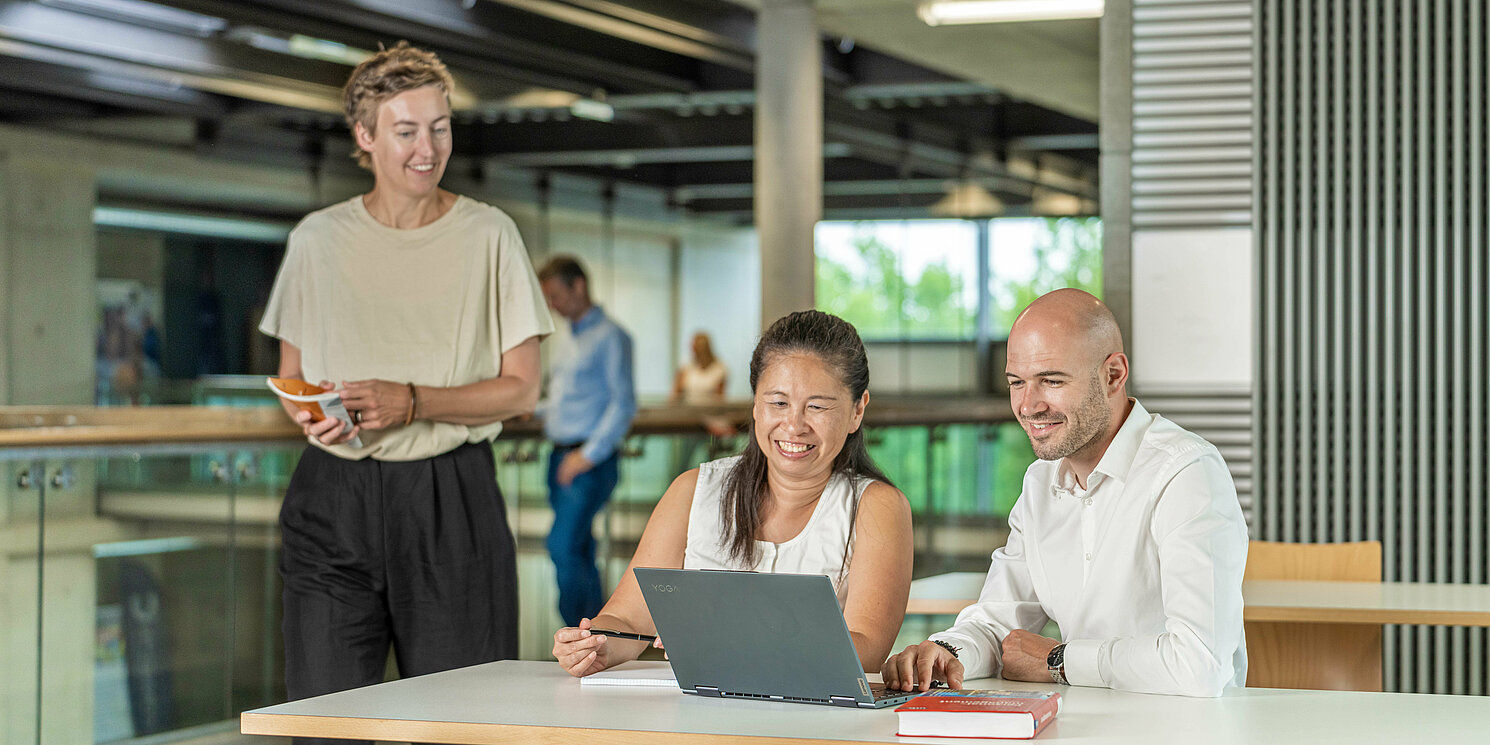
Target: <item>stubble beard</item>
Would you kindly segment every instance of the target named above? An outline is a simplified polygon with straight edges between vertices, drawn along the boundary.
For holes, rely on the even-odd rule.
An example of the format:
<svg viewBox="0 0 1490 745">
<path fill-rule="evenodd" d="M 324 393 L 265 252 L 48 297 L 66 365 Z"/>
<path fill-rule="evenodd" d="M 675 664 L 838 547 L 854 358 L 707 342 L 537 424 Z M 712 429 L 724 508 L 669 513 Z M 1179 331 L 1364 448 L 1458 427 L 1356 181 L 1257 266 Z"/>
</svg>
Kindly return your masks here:
<svg viewBox="0 0 1490 745">
<path fill-rule="evenodd" d="M 1031 445 L 1037 457 L 1042 460 L 1053 461 L 1063 459 L 1081 451 L 1099 439 L 1106 430 L 1111 411 L 1103 392 L 1099 370 L 1090 382 L 1087 394 L 1083 398 L 1074 414 L 1065 418 L 1065 425 L 1069 431 L 1057 442 L 1038 442 L 1031 437 Z"/>
</svg>

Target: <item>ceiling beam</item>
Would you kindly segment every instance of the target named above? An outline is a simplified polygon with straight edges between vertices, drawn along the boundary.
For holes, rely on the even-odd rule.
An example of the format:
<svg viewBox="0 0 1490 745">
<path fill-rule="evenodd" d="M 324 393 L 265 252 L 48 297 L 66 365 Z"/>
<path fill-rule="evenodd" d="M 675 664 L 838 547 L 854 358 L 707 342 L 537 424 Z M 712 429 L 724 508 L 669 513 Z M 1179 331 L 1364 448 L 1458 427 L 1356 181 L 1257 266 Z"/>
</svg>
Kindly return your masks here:
<svg viewBox="0 0 1490 745">
<path fill-rule="evenodd" d="M 109 76 L 112 80 L 131 79 L 161 88 L 183 88 L 316 111 L 341 112 L 340 87 L 312 81 L 324 79 L 332 64 L 293 59 L 246 47 L 232 48 L 226 43 L 122 23 L 19 0 L 0 0 L 0 56 L 29 60 L 78 71 Z"/>
<path fill-rule="evenodd" d="M 875 196 L 890 196 L 916 194 L 945 194 L 949 180 L 943 179 L 879 179 L 824 181 L 823 193 L 825 197 Z M 756 188 L 753 183 L 721 183 L 717 184 L 693 184 L 676 187 L 672 190 L 675 200 L 684 204 L 702 199 L 748 199 L 754 196 Z M 1032 186 L 1027 180 L 1009 177 L 994 177 L 974 179 L 990 190 L 1021 197 L 1030 197 Z"/>
<path fill-rule="evenodd" d="M 588 54 L 580 50 L 563 49 L 545 42 L 497 31 L 479 21 L 477 9 L 466 9 L 461 2 L 422 0 L 317 0 L 256 0 L 250 3 L 231 0 L 153 0 L 165 5 L 221 17 L 242 25 L 257 25 L 282 31 L 309 35 L 371 49 L 405 39 L 419 46 L 436 50 L 448 66 L 527 85 L 553 88 L 589 96 L 596 88 L 686 91 L 697 89 L 698 83 L 690 79 Z"/>
<path fill-rule="evenodd" d="M 558 167 L 591 167 L 628 168 L 641 164 L 673 163 L 732 162 L 753 161 L 755 149 L 750 145 L 727 145 L 720 146 L 645 148 L 634 148 L 607 150 L 580 150 L 506 154 L 492 157 L 497 163 L 508 166 L 553 168 Z M 826 143 L 823 148 L 824 158 L 848 157 L 853 153 L 849 147 L 840 143 Z"/>
<path fill-rule="evenodd" d="M 918 65 L 962 79 L 982 83 L 1015 97 L 1095 123 L 1098 119 L 1099 79 L 1096 20 L 930 27 L 916 16 L 917 0 L 815 0 L 819 26 L 825 32 L 854 39 L 885 53 L 914 61 Z"/>
<path fill-rule="evenodd" d="M 7 90 L 6 99 L 11 98 L 23 91 L 46 95 L 56 102 L 74 101 L 132 112 L 146 112 L 197 118 L 219 118 L 228 115 L 228 99 L 157 80 L 149 80 L 92 69 L 64 67 L 16 57 L 0 57 L 0 89 Z M 27 104 L 36 117 L 45 116 L 58 106 L 47 106 L 46 99 L 38 99 Z M 75 109 L 61 112 L 65 116 L 80 115 Z M 99 112 L 91 109 L 87 116 L 97 116 Z M 0 40 L 0 50 L 10 43 Z"/>
<path fill-rule="evenodd" d="M 1009 139 L 1007 145 L 1011 150 L 1030 151 L 1091 150 L 1099 149 L 1099 135 L 1095 133 L 1079 133 L 1075 134 L 1033 135 L 1016 137 Z"/>
<path fill-rule="evenodd" d="M 655 15 L 638 11 L 616 3 L 584 2 L 593 10 L 551 0 L 487 0 L 496 3 L 653 48 L 735 69 L 754 72 L 754 55 L 751 49 L 726 37 Z M 600 8 L 608 12 L 597 12 Z"/>
</svg>

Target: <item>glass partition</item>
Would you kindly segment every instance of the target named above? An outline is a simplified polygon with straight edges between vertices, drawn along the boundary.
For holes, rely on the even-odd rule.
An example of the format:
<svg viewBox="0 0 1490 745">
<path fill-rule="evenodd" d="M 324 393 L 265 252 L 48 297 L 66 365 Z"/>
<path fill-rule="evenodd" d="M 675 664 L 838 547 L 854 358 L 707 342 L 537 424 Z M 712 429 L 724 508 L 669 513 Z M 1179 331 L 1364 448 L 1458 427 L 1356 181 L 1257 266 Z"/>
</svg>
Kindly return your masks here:
<svg viewBox="0 0 1490 745">
<path fill-rule="evenodd" d="M 0 742 L 52 744 L 179 741 L 211 735 L 214 742 L 233 740 L 238 712 L 284 700 L 277 515 L 282 494 L 305 445 L 291 440 L 274 442 L 0 449 L 0 627 L 4 632 L 0 658 L 9 686 L 0 691 Z M 1005 519 L 1028 456 L 1009 444 L 1028 442 L 1001 424 L 949 424 L 868 428 L 872 454 L 914 505 L 917 535 L 916 577 L 956 570 L 983 571 L 992 550 L 1003 542 Z M 497 475 L 519 545 L 520 653 L 523 658 L 547 660 L 558 618 L 552 567 L 543 544 L 552 518 L 546 491 L 547 443 L 532 437 L 506 437 L 493 444 Z M 618 583 L 654 506 L 676 474 L 703 461 L 739 451 L 744 436 L 717 438 L 701 434 L 641 434 L 626 439 L 621 484 L 595 526 L 606 583 Z M 909 618 L 905 634 L 911 639 L 946 619 Z"/>
</svg>

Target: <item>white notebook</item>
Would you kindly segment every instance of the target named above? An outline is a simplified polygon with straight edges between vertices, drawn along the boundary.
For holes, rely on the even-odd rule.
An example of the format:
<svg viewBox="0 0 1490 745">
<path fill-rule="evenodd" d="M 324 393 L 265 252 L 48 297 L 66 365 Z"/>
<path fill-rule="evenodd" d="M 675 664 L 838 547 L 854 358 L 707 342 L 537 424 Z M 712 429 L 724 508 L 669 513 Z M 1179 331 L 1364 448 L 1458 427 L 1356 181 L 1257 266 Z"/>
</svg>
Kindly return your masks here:
<svg viewBox="0 0 1490 745">
<path fill-rule="evenodd" d="M 616 686 L 678 688 L 670 663 L 666 661 L 640 661 L 632 660 L 580 679 L 581 685 L 594 686 Z"/>
</svg>

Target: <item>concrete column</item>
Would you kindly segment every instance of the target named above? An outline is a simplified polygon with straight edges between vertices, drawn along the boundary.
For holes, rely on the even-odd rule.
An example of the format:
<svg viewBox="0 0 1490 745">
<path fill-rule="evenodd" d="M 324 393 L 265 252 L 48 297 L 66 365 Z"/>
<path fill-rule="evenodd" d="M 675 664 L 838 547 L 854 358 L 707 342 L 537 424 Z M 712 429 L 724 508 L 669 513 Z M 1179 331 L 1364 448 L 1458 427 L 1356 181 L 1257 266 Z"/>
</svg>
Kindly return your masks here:
<svg viewBox="0 0 1490 745">
<path fill-rule="evenodd" d="M 91 546 L 101 522 L 87 518 L 96 493 L 90 462 L 73 464 L 86 478 L 47 494 L 45 589 L 38 586 L 37 516 L 41 492 L 39 483 L 25 490 L 16 487 L 16 475 L 27 463 L 8 463 L 0 467 L 0 621 L 0 669 L 6 672 L 0 686 L 0 744 L 92 742 L 93 646 L 95 635 L 95 578 Z M 0 405 L 87 404 L 93 400 L 95 316 L 95 235 L 92 220 L 96 191 L 93 170 L 79 159 L 55 156 L 56 150 L 20 146 L 0 151 Z M 43 669 L 40 722 L 36 705 L 38 668 Z M 33 480 L 40 482 L 63 463 L 56 460 Z M 38 627 L 44 616 L 45 628 L 38 658 Z M 91 527 L 74 534 L 81 520 Z"/>
<path fill-rule="evenodd" d="M 822 209 L 822 172 L 823 103 L 820 43 L 812 0 L 763 0 L 758 19 L 758 42 L 756 80 L 757 100 L 755 127 L 754 196 L 755 220 L 761 247 L 761 322 L 764 327 L 787 313 L 814 307 L 814 228 Z"/>
<path fill-rule="evenodd" d="M 39 158 L 14 151 L 0 153 L 0 330 L 6 343 L 0 358 L 0 405 L 51 404 L 90 404 L 93 399 L 96 298 L 95 283 L 95 233 L 91 219 L 97 193 L 92 170 L 79 162 L 56 158 Z"/>
<path fill-rule="evenodd" d="M 1100 99 L 1100 185 L 1103 250 L 1103 299 L 1115 317 L 1131 352 L 1133 338 L 1132 317 L 1132 142 L 1133 96 L 1132 73 L 1132 0 L 1108 0 L 1100 25 L 1101 94 Z"/>
</svg>

